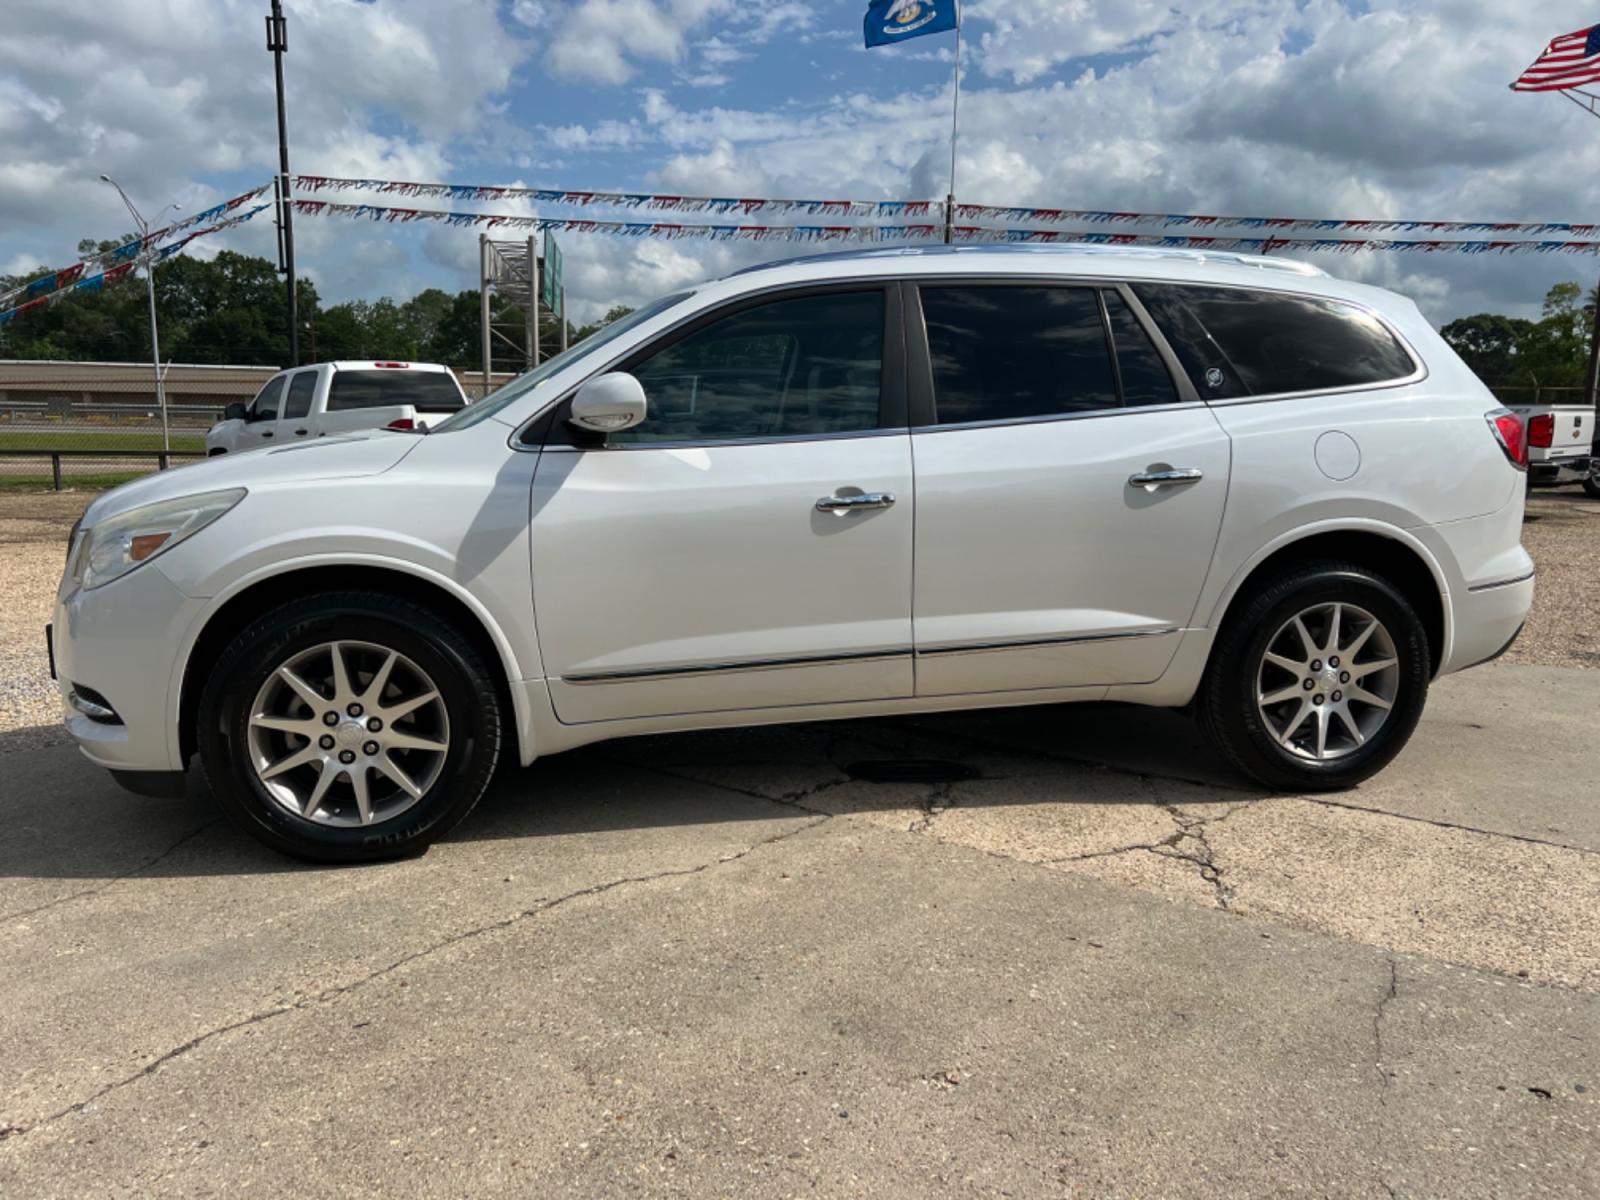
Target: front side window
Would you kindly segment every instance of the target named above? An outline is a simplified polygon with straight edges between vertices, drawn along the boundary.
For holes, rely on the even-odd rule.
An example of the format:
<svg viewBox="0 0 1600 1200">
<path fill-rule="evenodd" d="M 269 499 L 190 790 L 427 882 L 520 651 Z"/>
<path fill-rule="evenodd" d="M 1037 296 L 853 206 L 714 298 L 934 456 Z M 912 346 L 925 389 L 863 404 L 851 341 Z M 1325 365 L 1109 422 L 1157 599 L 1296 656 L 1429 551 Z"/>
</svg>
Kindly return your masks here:
<svg viewBox="0 0 1600 1200">
<path fill-rule="evenodd" d="M 316 387 L 318 371 L 313 370 L 298 373 L 293 376 L 290 382 L 282 418 L 288 420 L 302 419 L 308 415 Z"/>
<path fill-rule="evenodd" d="M 1098 289 L 1091 287 L 990 285 L 986 286 L 927 286 L 920 291 L 933 377 L 936 420 L 941 424 L 1051 417 L 1119 407 L 1117 386 Z"/>
<path fill-rule="evenodd" d="M 1133 288 L 1167 338 L 1203 399 L 1216 399 L 1359 387 L 1398 381 L 1415 373 L 1416 365 L 1393 333 L 1372 314 L 1353 304 L 1327 298 L 1226 287 L 1139 283 Z"/>
<path fill-rule="evenodd" d="M 453 377 L 442 372 L 405 370 L 392 368 L 337 370 L 330 384 L 327 408 L 331 412 L 403 405 L 410 405 L 420 412 L 435 413 L 440 412 L 453 413 L 463 408 L 465 403 Z"/>
<path fill-rule="evenodd" d="M 733 313 L 688 334 L 630 366 L 645 391 L 649 412 L 643 424 L 608 438 L 613 445 L 781 438 L 869 431 L 878 428 L 885 324 L 884 291 L 871 289 L 778 299 Z"/>
<path fill-rule="evenodd" d="M 266 384 L 251 402 L 247 410 L 247 420 L 254 422 L 259 421 L 276 420 L 280 399 L 286 383 L 287 376 L 277 376 L 270 380 Z"/>
</svg>

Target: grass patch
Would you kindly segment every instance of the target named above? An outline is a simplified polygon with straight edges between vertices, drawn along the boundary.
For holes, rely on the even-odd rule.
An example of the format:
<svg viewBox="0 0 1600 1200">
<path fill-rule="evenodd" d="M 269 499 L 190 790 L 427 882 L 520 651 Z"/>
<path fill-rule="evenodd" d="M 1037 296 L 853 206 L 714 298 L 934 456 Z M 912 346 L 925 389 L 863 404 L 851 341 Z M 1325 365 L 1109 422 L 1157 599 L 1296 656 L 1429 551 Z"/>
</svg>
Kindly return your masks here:
<svg viewBox="0 0 1600 1200">
<path fill-rule="evenodd" d="M 159 451 L 164 448 L 161 432 L 83 431 L 63 430 L 57 431 L 0 431 L 0 454 L 10 451 L 71 451 L 76 450 Z M 171 438 L 172 452 L 205 453 L 204 435 L 175 434 Z"/>
</svg>

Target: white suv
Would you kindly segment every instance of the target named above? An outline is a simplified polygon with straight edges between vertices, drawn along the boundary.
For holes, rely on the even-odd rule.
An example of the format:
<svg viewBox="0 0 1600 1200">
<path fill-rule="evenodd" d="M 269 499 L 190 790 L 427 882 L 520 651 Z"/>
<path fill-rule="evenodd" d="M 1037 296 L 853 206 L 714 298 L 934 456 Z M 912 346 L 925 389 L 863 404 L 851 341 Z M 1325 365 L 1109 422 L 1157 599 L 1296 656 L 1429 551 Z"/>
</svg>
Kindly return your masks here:
<svg viewBox="0 0 1600 1200">
<path fill-rule="evenodd" d="M 98 498 L 75 531 L 55 616 L 55 656 L 70 729 L 88 755 L 137 792 L 171 789 L 196 755 L 222 808 L 267 844 L 312 860 L 360 860 L 400 853 L 436 838 L 473 808 L 502 755 L 523 761 L 602 739 L 668 730 L 1085 700 L 1193 708 L 1225 756 L 1273 789 L 1348 788 L 1386 765 L 1414 732 L 1432 678 L 1493 658 L 1515 638 L 1531 605 L 1534 566 L 1522 546 L 1523 432 L 1405 299 L 1278 259 L 1085 247 L 868 251 L 769 265 L 655 301 L 421 436 L 334 437 L 155 475 Z"/>
</svg>

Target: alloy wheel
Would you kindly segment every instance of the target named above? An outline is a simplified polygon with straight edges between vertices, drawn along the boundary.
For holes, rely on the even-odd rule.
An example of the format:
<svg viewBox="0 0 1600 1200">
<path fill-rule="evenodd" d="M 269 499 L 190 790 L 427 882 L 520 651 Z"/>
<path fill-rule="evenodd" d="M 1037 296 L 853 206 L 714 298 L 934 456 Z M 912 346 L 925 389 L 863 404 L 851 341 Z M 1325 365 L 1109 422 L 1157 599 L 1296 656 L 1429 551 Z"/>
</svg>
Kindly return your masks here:
<svg viewBox="0 0 1600 1200">
<path fill-rule="evenodd" d="M 1394 639 L 1382 622 L 1365 609 L 1350 604 L 1326 603 L 1306 608 L 1285 622 L 1267 643 L 1257 670 L 1257 709 L 1268 733 L 1282 748 L 1300 758 L 1325 762 L 1352 754 L 1373 738 L 1387 723 L 1399 690 L 1400 664 Z"/>
<path fill-rule="evenodd" d="M 248 720 L 248 751 L 257 779 L 275 803 L 292 815 L 324 825 L 358 827 L 392 819 L 415 805 L 440 777 L 450 746 L 449 718 L 442 695 L 428 674 L 411 659 L 387 647 L 363 641 L 334 641 L 298 652 L 269 674 L 254 699 Z"/>
</svg>

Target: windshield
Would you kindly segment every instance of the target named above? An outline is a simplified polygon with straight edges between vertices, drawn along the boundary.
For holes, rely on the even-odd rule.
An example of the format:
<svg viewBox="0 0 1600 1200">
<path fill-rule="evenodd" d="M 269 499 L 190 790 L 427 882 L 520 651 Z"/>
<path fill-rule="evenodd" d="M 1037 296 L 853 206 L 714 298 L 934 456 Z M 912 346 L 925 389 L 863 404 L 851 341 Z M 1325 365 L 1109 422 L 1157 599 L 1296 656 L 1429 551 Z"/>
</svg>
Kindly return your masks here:
<svg viewBox="0 0 1600 1200">
<path fill-rule="evenodd" d="M 473 403 L 432 427 L 432 432 L 437 433 L 466 428 L 485 420 L 535 389 L 547 379 L 586 356 L 598 351 L 631 329 L 689 298 L 694 293 L 684 292 L 657 299 L 603 327 L 593 334 L 546 361 L 538 367 L 515 378 L 480 401 Z"/>
</svg>

